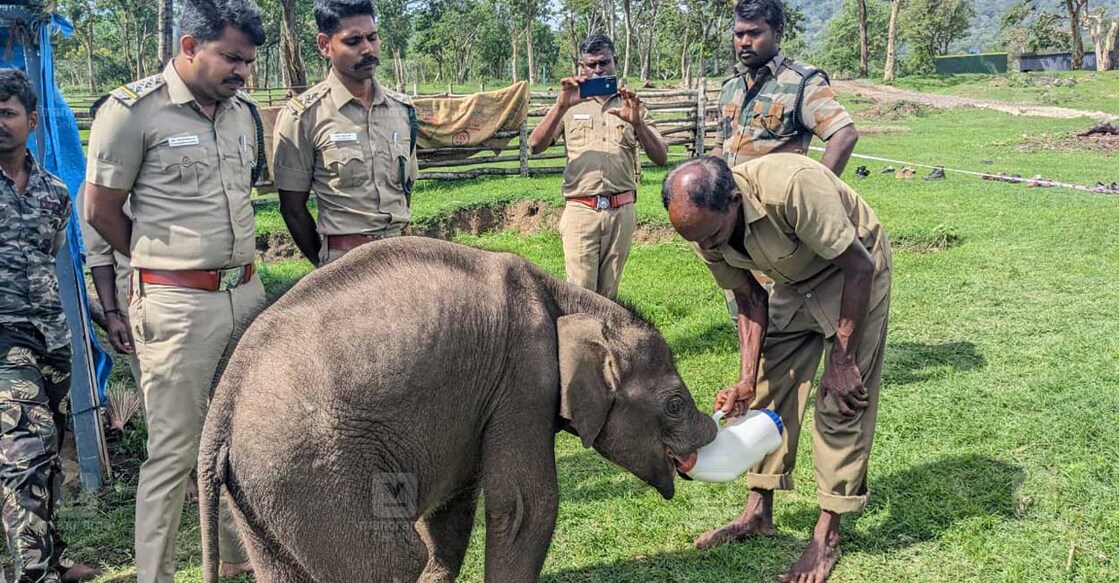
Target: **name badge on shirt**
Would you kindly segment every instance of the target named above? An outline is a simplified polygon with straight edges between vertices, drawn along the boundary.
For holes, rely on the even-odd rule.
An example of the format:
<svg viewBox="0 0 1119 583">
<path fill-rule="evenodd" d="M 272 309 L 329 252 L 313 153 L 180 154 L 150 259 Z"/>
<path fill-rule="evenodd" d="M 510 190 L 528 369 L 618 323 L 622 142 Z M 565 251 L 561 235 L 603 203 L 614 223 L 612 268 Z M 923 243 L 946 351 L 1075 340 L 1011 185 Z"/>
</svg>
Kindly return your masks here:
<svg viewBox="0 0 1119 583">
<path fill-rule="evenodd" d="M 574 114 L 573 119 L 577 121 L 586 120 L 591 120 L 591 115 L 589 114 Z"/>
<path fill-rule="evenodd" d="M 177 147 L 197 145 L 201 142 L 197 135 L 190 136 L 172 137 L 167 140 L 170 147 Z"/>
<path fill-rule="evenodd" d="M 328 137 L 332 143 L 355 141 L 356 142 L 358 138 L 356 133 L 333 133 Z"/>
</svg>

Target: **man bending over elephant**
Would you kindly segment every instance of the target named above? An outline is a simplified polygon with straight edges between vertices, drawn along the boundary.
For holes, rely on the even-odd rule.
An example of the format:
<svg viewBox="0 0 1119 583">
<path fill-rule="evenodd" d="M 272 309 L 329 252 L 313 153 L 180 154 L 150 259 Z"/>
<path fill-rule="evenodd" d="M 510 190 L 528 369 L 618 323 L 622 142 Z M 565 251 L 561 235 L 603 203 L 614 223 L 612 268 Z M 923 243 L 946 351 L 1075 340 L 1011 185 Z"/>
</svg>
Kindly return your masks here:
<svg viewBox="0 0 1119 583">
<path fill-rule="evenodd" d="M 672 224 L 684 239 L 691 241 L 720 286 L 733 292 L 738 305 L 738 331 L 741 349 L 740 381 L 718 394 L 715 407 L 734 416 L 762 407 L 774 409 L 786 424 L 785 442 L 749 473 L 750 496 L 744 512 L 730 524 L 702 535 L 694 542 L 699 549 L 773 532 L 773 489 L 793 489 L 792 475 L 801 425 L 813 379 L 823 354 L 825 363 L 820 389 L 815 393 L 814 460 L 821 510 L 811 541 L 799 560 L 778 578 L 781 582 L 816 583 L 826 580 L 839 557 L 840 515 L 863 510 L 868 494 L 866 475 L 875 423 L 888 314 L 892 259 L 888 240 L 872 209 L 852 190 L 822 165 L 802 155 L 778 153 L 752 160 L 731 170 L 719 157 L 706 157 L 686 162 L 668 174 L 661 194 Z M 776 281 L 769 297 L 750 272 L 758 269 Z"/>
</svg>

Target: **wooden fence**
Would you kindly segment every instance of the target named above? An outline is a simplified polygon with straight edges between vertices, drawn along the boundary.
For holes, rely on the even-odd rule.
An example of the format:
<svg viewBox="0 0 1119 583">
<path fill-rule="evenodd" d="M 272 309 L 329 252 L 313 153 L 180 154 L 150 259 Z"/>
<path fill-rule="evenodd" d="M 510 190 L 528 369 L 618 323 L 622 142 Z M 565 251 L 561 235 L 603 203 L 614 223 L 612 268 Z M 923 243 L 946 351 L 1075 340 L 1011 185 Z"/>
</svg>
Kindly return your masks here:
<svg viewBox="0 0 1119 583">
<path fill-rule="evenodd" d="M 540 154 L 531 154 L 528 145 L 528 136 L 556 101 L 557 93 L 531 93 L 527 119 L 518 129 L 499 132 L 494 137 L 510 140 L 500 149 L 481 146 L 418 149 L 420 179 L 441 180 L 457 180 L 485 176 L 528 176 L 562 173 L 566 156 L 562 139 Z M 707 79 L 700 79 L 696 88 L 638 91 L 654 120 L 653 124 L 665 138 L 672 152 L 695 156 L 697 152 L 707 152 L 713 147 L 718 111 L 718 87 L 708 87 Z M 251 91 L 262 107 L 277 107 L 286 103 L 293 91 L 285 88 L 262 88 Z M 89 128 L 88 107 L 96 97 L 81 96 L 68 99 L 82 129 Z M 651 167 L 652 163 L 645 161 L 643 167 Z"/>
</svg>

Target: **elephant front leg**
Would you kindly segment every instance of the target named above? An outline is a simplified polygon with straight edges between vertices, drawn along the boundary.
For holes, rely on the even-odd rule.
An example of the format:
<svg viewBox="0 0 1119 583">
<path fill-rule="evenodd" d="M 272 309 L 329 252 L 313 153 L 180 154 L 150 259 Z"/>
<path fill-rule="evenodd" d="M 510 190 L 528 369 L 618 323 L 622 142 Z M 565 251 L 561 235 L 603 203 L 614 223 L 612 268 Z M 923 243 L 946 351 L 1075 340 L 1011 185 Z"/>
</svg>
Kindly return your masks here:
<svg viewBox="0 0 1119 583">
<path fill-rule="evenodd" d="M 483 489 L 485 496 L 486 528 L 485 580 L 490 583 L 537 582 L 552 538 L 558 507 L 558 489 L 554 455 L 554 437 L 548 432 L 544 435 L 518 435 L 510 439 L 488 439 L 483 464 Z"/>
<path fill-rule="evenodd" d="M 422 583 L 454 583 L 460 571 L 468 545 L 475 517 L 477 494 L 476 484 L 471 484 L 469 488 L 456 496 L 441 508 L 419 522 L 417 529 L 428 548 L 429 558 L 427 565 L 418 582 Z"/>
</svg>

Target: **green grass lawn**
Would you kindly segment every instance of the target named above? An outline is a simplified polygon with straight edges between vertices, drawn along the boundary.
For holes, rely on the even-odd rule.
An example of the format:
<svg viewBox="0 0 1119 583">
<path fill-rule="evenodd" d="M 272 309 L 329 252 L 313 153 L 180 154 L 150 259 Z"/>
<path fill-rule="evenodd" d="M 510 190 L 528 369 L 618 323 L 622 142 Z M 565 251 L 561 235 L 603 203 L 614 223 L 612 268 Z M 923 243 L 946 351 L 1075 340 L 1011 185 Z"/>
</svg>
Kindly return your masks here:
<svg viewBox="0 0 1119 583">
<path fill-rule="evenodd" d="M 952 174 L 945 181 L 901 180 L 874 172 L 884 164 L 874 162 L 870 179 L 853 183 L 884 223 L 896 250 L 892 313 L 867 511 L 845 522 L 843 554 L 833 582 L 1119 581 L 1119 367 L 1119 198 L 1057 189 L 1037 189 Z M 777 494 L 778 535 L 701 552 L 690 547 L 693 537 L 738 515 L 747 494 L 744 480 L 724 485 L 681 482 L 671 503 L 563 433 L 556 441 L 561 493 L 559 521 L 542 580 L 553 582 L 770 581 L 797 557 L 811 531 L 817 512 L 810 439 L 802 439 L 794 491 Z M 985 110 L 958 110 L 880 124 L 908 127 L 909 131 L 865 136 L 857 153 L 983 171 L 1037 174 L 1082 183 L 1119 180 L 1115 156 L 1088 152 L 1018 151 L 1024 138 L 1078 131 L 1084 122 L 1020 118 Z M 672 346 L 682 375 L 702 409 L 709 409 L 716 391 L 737 378 L 737 342 L 719 291 L 687 245 L 679 241 L 635 246 L 620 291 L 650 316 Z M 102 581 L 130 581 L 134 477 L 108 485 L 104 493 L 65 506 L 62 526 L 75 557 L 105 564 L 113 572 Z M 559 202 L 559 176 L 523 180 L 518 178 L 419 183 L 414 201 L 416 220 L 426 222 L 461 207 L 524 198 Z M 459 238 L 462 243 L 521 254 L 557 276 L 563 274 L 559 235 L 549 230 L 523 236 L 507 231 Z M 197 515 L 188 508 L 179 536 L 179 581 L 200 581 Z M 642 223 L 662 224 L 667 220 L 658 200 L 663 170 L 644 174 L 638 202 Z M 266 265 L 262 271 L 269 290 L 282 289 L 310 269 L 305 260 Z M 482 529 L 477 528 L 461 581 L 482 581 Z M 259 228 L 273 233 L 284 230 L 274 206 L 258 208 Z M 950 243 L 937 252 L 926 252 L 930 241 Z M 143 449 L 133 435 L 125 447 Z"/>
<path fill-rule="evenodd" d="M 1115 114 L 1119 112 L 1119 76 L 1113 71 L 1104 72 L 1086 71 L 1062 72 L 944 75 L 899 77 L 894 84 L 901 88 L 924 92 L 1029 104 L 1050 105 Z"/>
</svg>

